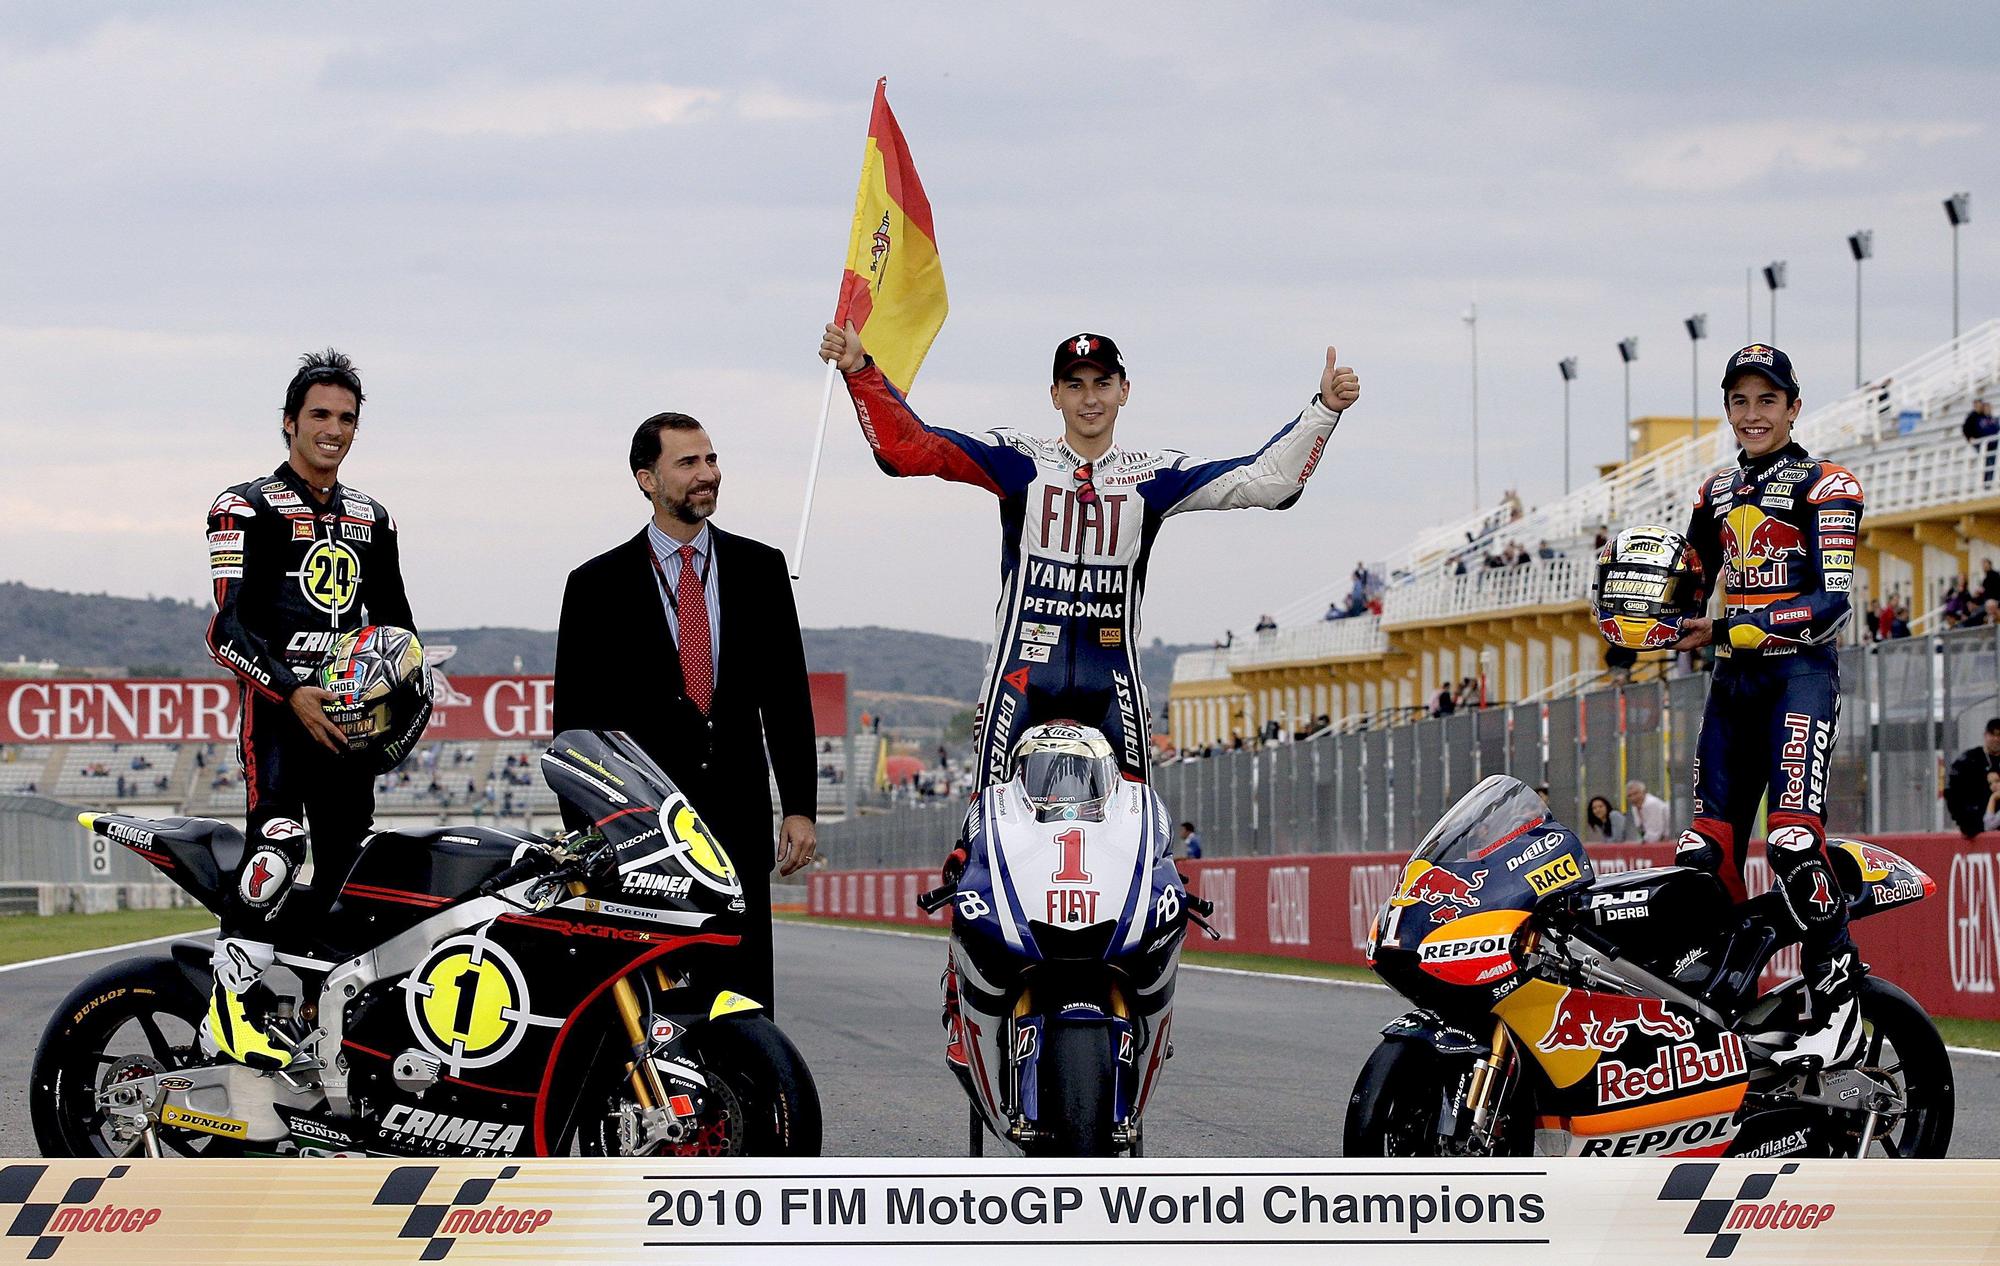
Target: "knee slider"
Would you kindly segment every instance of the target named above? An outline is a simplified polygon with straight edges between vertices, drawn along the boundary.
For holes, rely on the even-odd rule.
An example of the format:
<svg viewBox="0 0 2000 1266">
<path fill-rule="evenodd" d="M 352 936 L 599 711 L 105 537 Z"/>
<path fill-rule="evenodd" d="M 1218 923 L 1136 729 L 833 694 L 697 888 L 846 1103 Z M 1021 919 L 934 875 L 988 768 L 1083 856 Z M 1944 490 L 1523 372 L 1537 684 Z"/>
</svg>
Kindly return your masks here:
<svg viewBox="0 0 2000 1266">
<path fill-rule="evenodd" d="M 305 828 L 293 819 L 279 817 L 263 823 L 246 847 L 246 857 L 238 876 L 237 892 L 246 907 L 268 918 L 273 917 L 293 886 L 297 872 L 306 855 L 308 838 Z"/>
<path fill-rule="evenodd" d="M 1778 886 L 1787 908 L 1802 932 L 1812 932 L 1828 928 L 1840 922 L 1844 913 L 1845 899 L 1828 865 L 1822 858 L 1815 857 L 1785 869 Z"/>
</svg>

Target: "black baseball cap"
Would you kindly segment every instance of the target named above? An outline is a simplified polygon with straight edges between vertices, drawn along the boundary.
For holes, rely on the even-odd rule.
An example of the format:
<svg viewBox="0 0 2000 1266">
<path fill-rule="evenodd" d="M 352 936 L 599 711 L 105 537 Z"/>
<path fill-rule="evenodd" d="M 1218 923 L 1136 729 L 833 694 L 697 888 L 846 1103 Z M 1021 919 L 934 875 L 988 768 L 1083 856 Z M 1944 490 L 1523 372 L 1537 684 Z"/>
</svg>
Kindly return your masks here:
<svg viewBox="0 0 2000 1266">
<path fill-rule="evenodd" d="M 1725 390 L 1743 373 L 1755 373 L 1761 375 L 1787 393 L 1788 398 L 1796 398 L 1800 393 L 1796 375 L 1789 357 L 1782 350 L 1763 344 L 1753 344 L 1738 350 L 1730 359 L 1720 386 Z"/>
<path fill-rule="evenodd" d="M 1114 341 L 1105 336 L 1089 333 L 1081 333 L 1064 340 L 1057 348 L 1054 355 L 1053 381 L 1061 382 L 1077 364 L 1088 363 L 1103 369 L 1126 375 L 1121 355 Z"/>
</svg>

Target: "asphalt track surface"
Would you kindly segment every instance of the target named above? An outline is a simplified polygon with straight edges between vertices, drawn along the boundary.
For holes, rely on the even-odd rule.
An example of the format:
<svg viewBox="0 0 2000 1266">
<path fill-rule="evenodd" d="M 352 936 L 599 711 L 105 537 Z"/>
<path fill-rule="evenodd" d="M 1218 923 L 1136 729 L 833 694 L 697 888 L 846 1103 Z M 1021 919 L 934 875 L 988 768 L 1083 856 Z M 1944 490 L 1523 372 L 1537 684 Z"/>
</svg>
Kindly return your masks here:
<svg viewBox="0 0 2000 1266">
<path fill-rule="evenodd" d="M 1179 981 L 1174 1032 L 1176 1049 L 1147 1117 L 1147 1148 L 1152 1157 L 1336 1156 L 1347 1094 L 1383 1023 L 1405 1008 L 1388 990 L 1347 983 L 1190 968 Z M 813 1068 L 824 1110 L 827 1154 L 855 1156 L 965 1156 L 968 1108 L 942 1061 L 937 986 L 944 945 L 938 937 L 781 922 L 777 927 L 778 1019 Z M 0 972 L 0 1155 L 33 1156 L 24 1090 L 35 1044 L 44 1020 L 74 984 L 121 953 L 164 953 L 164 946 L 107 952 Z M 1954 1052 L 1958 1113 L 1951 1153 L 1959 1157 L 2000 1158 L 2000 1058 Z"/>
</svg>

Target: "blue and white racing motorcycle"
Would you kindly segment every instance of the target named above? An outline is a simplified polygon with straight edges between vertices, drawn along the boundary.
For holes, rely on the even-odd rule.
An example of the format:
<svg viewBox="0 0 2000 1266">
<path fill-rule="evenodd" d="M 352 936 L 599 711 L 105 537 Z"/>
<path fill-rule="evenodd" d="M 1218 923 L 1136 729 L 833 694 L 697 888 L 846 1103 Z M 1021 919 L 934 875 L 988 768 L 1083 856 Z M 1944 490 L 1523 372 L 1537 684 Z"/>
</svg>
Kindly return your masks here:
<svg viewBox="0 0 2000 1266">
<path fill-rule="evenodd" d="M 1188 893 L 1171 857 L 1168 811 L 1148 786 L 1122 778 L 1110 746 L 1096 729 L 1060 722 L 1027 730 L 1015 752 L 1015 777 L 980 793 L 968 814 L 960 873 L 919 901 L 927 911 L 953 904 L 950 962 L 956 975 L 966 1067 L 954 1067 L 972 1102 L 971 1149 L 980 1155 L 986 1130 L 1033 1156 L 1143 1155 L 1142 1114 L 1172 1048 L 1170 1033 L 1176 972 L 1186 926 L 1213 908 Z"/>
</svg>

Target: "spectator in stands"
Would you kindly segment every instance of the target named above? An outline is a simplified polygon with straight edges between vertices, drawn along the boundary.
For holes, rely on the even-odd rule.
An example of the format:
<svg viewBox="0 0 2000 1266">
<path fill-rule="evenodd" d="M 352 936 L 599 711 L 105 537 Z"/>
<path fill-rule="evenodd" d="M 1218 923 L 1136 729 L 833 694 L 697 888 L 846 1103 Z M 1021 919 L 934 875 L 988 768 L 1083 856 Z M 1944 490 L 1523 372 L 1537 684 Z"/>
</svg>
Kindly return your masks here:
<svg viewBox="0 0 2000 1266">
<path fill-rule="evenodd" d="M 1431 716 L 1440 717 L 1452 715 L 1456 710 L 1456 702 L 1453 696 L 1449 682 L 1440 682 L 1431 710 Z"/>
<path fill-rule="evenodd" d="M 1593 544 L 1593 549 L 1602 549 L 1609 541 L 1608 525 L 1600 525 L 1596 531 Z"/>
<path fill-rule="evenodd" d="M 1989 776 L 2000 772 L 2000 715 L 1987 721 L 1981 746 L 1968 749 L 1951 766 L 1945 790 L 1947 810 L 1965 838 L 1971 839 L 1983 829 L 1996 829 L 1984 819 L 1990 806 Z"/>
<path fill-rule="evenodd" d="M 1278 626 L 1276 621 L 1269 613 L 1261 615 L 1255 627 L 1254 631 L 1259 634 L 1275 632 Z"/>
<path fill-rule="evenodd" d="M 1983 482 L 1990 483 L 1995 479 L 1996 449 L 2000 446 L 2000 423 L 1991 412 L 1985 399 L 1981 398 L 1975 401 L 1972 411 L 1967 415 L 1962 428 L 1965 438 L 1973 447 L 1976 454 L 1983 455 Z"/>
<path fill-rule="evenodd" d="M 1183 847 L 1183 856 L 1190 860 L 1200 859 L 1202 855 L 1202 847 L 1199 835 L 1193 823 L 1184 820 L 1180 825 Z"/>
<path fill-rule="evenodd" d="M 1339 601 L 1336 600 L 1330 603 L 1323 618 L 1326 621 L 1336 621 L 1346 617 L 1347 613 Z"/>
<path fill-rule="evenodd" d="M 1547 540 L 1543 539 L 1539 543 L 1536 553 L 1536 557 L 1542 560 L 1551 560 L 1559 557 L 1558 552 L 1551 546 Z"/>
<path fill-rule="evenodd" d="M 1629 780 L 1626 788 L 1627 810 L 1638 824 L 1638 838 L 1640 842 L 1662 842 L 1668 839 L 1669 807 L 1665 801 L 1649 792 L 1645 783 L 1637 779 Z"/>
<path fill-rule="evenodd" d="M 1591 798 L 1587 807 L 1585 839 L 1590 842 L 1629 842 L 1627 816 L 1615 809 L 1607 797 L 1599 795 Z"/>
</svg>

